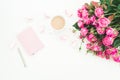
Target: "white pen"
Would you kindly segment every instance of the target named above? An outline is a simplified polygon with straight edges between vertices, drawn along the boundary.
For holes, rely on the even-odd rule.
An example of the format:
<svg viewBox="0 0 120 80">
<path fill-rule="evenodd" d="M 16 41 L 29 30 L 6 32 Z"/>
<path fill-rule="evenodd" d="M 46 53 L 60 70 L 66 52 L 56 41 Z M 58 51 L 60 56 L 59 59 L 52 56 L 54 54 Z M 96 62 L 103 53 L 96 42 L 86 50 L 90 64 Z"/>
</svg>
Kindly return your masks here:
<svg viewBox="0 0 120 80">
<path fill-rule="evenodd" d="M 22 62 L 25 68 L 26 67 L 27 67 L 26 63 L 21 52 L 20 48 L 18 48 L 18 52 Z"/>
</svg>

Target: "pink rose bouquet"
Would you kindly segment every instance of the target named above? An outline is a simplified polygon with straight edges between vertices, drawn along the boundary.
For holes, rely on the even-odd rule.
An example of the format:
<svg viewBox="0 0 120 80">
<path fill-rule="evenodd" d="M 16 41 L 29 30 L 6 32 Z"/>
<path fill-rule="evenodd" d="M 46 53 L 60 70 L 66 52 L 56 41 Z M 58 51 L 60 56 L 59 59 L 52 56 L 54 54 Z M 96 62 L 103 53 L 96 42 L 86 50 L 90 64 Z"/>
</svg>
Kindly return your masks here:
<svg viewBox="0 0 120 80">
<path fill-rule="evenodd" d="M 84 39 L 88 40 L 88 43 L 86 45 L 87 50 L 92 52 L 96 55 L 103 58 L 110 59 L 114 60 L 116 62 L 120 62 L 120 0 L 100 0 L 100 2 L 96 2 L 92 1 L 90 4 L 86 3 L 79 9 L 78 9 L 77 13 L 78 17 L 79 20 L 73 25 L 74 29 L 80 31 L 80 40 L 81 38 L 83 42 Z"/>
</svg>

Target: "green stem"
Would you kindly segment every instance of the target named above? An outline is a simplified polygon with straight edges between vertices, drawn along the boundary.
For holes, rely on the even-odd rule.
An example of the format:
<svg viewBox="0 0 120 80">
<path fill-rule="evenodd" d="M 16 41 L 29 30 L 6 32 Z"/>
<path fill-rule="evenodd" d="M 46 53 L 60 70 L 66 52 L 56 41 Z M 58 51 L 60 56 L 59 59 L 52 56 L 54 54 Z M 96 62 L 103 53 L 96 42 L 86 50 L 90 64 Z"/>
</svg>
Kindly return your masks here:
<svg viewBox="0 0 120 80">
<path fill-rule="evenodd" d="M 81 50 L 82 42 L 83 44 L 83 39 L 82 39 L 79 50 Z"/>
</svg>

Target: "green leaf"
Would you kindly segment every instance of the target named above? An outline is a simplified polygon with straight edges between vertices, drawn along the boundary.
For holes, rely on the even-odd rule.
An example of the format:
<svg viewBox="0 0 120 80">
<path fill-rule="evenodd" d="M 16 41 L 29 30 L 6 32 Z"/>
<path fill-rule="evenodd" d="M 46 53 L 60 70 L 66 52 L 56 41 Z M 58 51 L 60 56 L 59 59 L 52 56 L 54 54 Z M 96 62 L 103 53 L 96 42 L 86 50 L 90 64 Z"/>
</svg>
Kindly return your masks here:
<svg viewBox="0 0 120 80">
<path fill-rule="evenodd" d="M 102 48 L 103 51 L 107 48 L 103 45 Z"/>
<path fill-rule="evenodd" d="M 112 3 L 117 6 L 120 4 L 120 0 L 113 0 L 113 2 Z"/>
<path fill-rule="evenodd" d="M 120 3 L 117 8 L 119 11 L 120 9 Z"/>
<path fill-rule="evenodd" d="M 105 2 L 105 0 L 100 0 L 101 4 L 104 4 Z"/>
<path fill-rule="evenodd" d="M 120 39 L 120 32 L 118 36 Z"/>
<path fill-rule="evenodd" d="M 110 0 L 106 0 L 106 3 L 109 7 L 110 5 Z"/>
<path fill-rule="evenodd" d="M 111 0 L 104 0 L 104 4 L 106 4 L 109 10 L 111 7 Z"/>
<path fill-rule="evenodd" d="M 117 48 L 119 45 L 120 47 L 120 38 L 117 37 L 114 41 L 113 46 Z"/>
<path fill-rule="evenodd" d="M 77 23 L 79 22 L 76 22 L 73 26 L 75 29 L 80 30 L 80 29 Z"/>
</svg>

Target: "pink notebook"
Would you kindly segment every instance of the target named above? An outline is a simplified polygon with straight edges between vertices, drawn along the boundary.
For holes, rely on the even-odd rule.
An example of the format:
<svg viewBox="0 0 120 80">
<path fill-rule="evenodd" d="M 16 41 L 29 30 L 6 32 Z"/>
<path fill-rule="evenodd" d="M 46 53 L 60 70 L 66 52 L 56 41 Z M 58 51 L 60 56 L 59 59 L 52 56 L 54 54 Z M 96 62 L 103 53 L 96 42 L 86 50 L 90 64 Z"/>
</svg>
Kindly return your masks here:
<svg viewBox="0 0 120 80">
<path fill-rule="evenodd" d="M 18 40 L 21 44 L 25 50 L 29 55 L 32 55 L 36 53 L 41 50 L 44 46 L 44 44 L 43 44 L 35 33 L 33 29 L 31 28 L 29 28 L 25 30 L 20 33 L 17 37 Z"/>
</svg>

